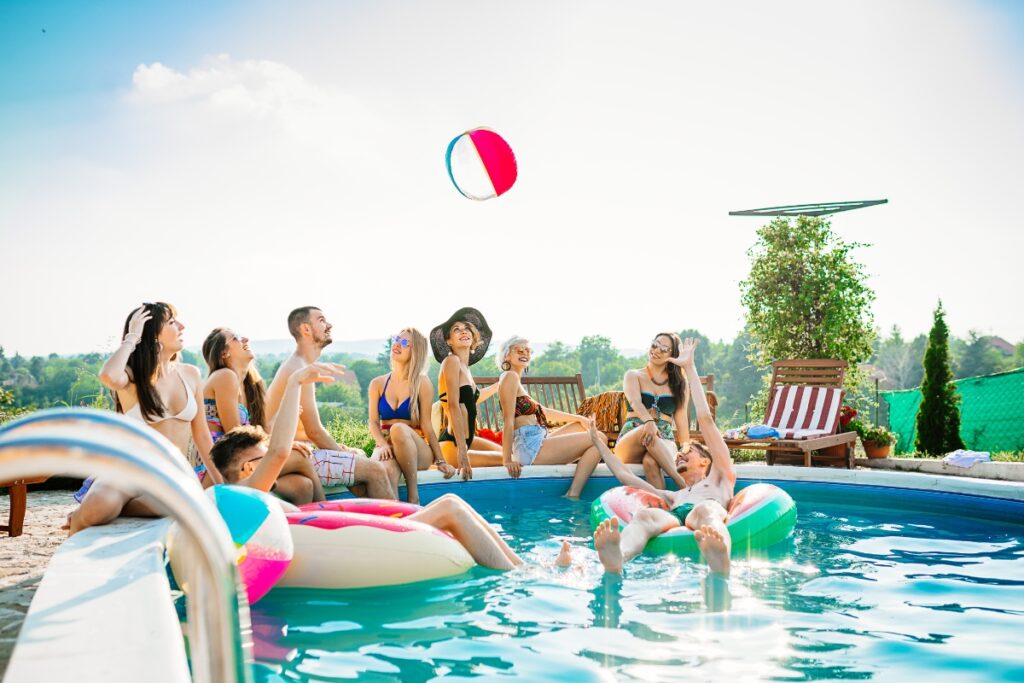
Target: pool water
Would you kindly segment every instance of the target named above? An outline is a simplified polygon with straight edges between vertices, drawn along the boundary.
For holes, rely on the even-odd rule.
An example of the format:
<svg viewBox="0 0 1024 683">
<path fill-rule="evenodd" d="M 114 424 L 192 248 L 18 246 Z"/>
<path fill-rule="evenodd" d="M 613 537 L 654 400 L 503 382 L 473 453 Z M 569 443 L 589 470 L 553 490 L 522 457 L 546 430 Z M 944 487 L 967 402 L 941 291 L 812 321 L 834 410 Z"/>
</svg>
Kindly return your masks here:
<svg viewBox="0 0 1024 683">
<path fill-rule="evenodd" d="M 342 591 L 274 590 L 253 609 L 257 681 L 368 681 L 487 680 L 515 677 L 530 681 L 826 680 L 863 679 L 903 681 L 1024 680 L 1024 504 L 977 497 L 829 484 L 781 483 L 797 502 L 799 514 L 794 536 L 759 557 L 734 562 L 729 581 L 708 578 L 706 565 L 670 557 L 641 557 L 628 565 L 623 579 L 605 577 L 590 543 L 589 502 L 613 482 L 592 481 L 580 503 L 563 500 L 565 480 L 525 480 L 422 487 L 425 501 L 452 489 L 475 506 L 529 563 L 529 568 L 506 573 L 477 569 L 460 577 L 399 587 Z M 573 543 L 576 567 L 564 571 L 552 565 L 562 537 Z"/>
</svg>

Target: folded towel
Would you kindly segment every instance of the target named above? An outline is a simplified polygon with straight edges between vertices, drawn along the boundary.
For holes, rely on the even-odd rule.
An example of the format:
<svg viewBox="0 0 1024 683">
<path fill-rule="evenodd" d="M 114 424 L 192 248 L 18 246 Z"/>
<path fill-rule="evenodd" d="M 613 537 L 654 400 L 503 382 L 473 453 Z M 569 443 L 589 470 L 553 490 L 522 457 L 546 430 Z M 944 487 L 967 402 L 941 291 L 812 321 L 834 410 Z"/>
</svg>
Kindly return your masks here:
<svg viewBox="0 0 1024 683">
<path fill-rule="evenodd" d="M 981 452 L 959 449 L 950 453 L 942 459 L 946 463 L 958 467 L 965 468 L 969 468 L 978 462 L 987 462 L 991 460 L 990 452 Z"/>
<path fill-rule="evenodd" d="M 748 437 L 752 439 L 775 438 L 779 438 L 779 432 L 774 428 L 767 425 L 757 425 L 749 428 L 747 432 Z"/>
</svg>

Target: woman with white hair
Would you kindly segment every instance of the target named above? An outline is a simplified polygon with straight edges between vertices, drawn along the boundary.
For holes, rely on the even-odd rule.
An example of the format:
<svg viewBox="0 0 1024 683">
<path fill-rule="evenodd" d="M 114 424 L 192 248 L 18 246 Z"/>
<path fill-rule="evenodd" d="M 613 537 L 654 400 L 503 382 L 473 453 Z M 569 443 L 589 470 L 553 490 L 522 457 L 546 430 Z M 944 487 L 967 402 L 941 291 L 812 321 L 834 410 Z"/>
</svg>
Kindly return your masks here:
<svg viewBox="0 0 1024 683">
<path fill-rule="evenodd" d="M 502 452 L 503 463 L 513 478 L 519 478 L 523 465 L 561 465 L 581 461 L 578 469 L 580 476 L 574 480 L 566 495 L 571 498 L 578 498 L 589 475 L 600 460 L 600 456 L 587 431 L 589 424 L 588 418 L 542 406 L 530 396 L 523 386 L 521 379 L 528 369 L 532 356 L 532 351 L 526 338 L 514 336 L 502 345 L 498 358 L 503 372 L 498 381 L 498 393 L 503 421 Z M 570 423 L 574 428 L 578 425 L 584 430 L 570 433 L 565 429 L 551 431 L 549 421 Z"/>
<path fill-rule="evenodd" d="M 385 465 L 393 488 L 397 493 L 399 475 L 405 475 L 408 502 L 418 504 L 417 471 L 428 470 L 433 463 L 448 479 L 456 470 L 444 460 L 430 417 L 433 388 L 426 374 L 428 339 L 418 330 L 409 326 L 391 338 L 391 372 L 373 379 L 368 388 L 369 429 L 377 445 L 372 458 Z"/>
</svg>

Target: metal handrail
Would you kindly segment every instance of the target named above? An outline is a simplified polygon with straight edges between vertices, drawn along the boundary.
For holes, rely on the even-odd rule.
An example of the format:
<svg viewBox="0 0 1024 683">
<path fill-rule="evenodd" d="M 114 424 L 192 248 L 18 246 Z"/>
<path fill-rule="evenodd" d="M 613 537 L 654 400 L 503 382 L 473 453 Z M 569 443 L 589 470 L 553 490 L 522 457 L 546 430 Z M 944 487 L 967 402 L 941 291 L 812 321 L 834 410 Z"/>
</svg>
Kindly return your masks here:
<svg viewBox="0 0 1024 683">
<path fill-rule="evenodd" d="M 18 430 L 19 420 L 0 430 L 0 480 L 63 474 L 82 477 L 95 476 L 129 489 L 142 490 L 177 520 L 185 534 L 198 548 L 194 586 L 187 597 L 187 611 L 193 680 L 199 683 L 217 683 L 233 681 L 251 682 L 251 626 L 245 590 L 238 573 L 234 546 L 227 528 L 215 507 L 191 473 L 186 475 L 175 463 L 183 458 L 170 442 L 160 436 L 153 442 L 165 457 L 153 457 L 152 453 L 139 454 L 110 439 L 101 440 L 78 427 L 55 423 L 52 430 Z M 108 424 L 121 423 L 129 433 L 136 434 L 135 426 L 125 418 L 104 413 L 99 421 Z M 100 411 L 76 409 L 75 420 L 86 423 Z M 64 410 L 55 422 L 66 421 L 70 415 Z M 39 419 L 29 416 L 27 422 L 39 423 Z"/>
</svg>

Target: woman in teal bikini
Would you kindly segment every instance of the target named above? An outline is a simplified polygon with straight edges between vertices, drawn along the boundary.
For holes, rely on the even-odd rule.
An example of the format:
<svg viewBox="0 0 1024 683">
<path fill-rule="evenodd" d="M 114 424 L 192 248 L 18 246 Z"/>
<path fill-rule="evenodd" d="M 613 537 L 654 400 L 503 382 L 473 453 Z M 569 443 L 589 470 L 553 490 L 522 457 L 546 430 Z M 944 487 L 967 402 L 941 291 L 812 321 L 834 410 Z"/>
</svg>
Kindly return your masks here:
<svg viewBox="0 0 1024 683">
<path fill-rule="evenodd" d="M 436 434 L 430 420 L 433 388 L 425 373 L 427 363 L 428 341 L 420 331 L 410 326 L 391 338 L 391 373 L 373 378 L 368 387 L 369 429 L 377 445 L 372 457 L 385 465 L 394 491 L 398 491 L 399 475 L 405 475 L 408 502 L 419 504 L 417 473 L 434 465 L 449 479 L 456 471 L 443 459 Z"/>
<path fill-rule="evenodd" d="M 615 445 L 615 453 L 624 463 L 643 463 L 646 478 L 655 488 L 664 488 L 663 472 L 673 479 L 678 486 L 682 486 L 682 478 L 673 465 L 674 453 L 689 442 L 688 412 L 689 408 L 689 391 L 687 383 L 679 368 L 669 361 L 679 355 L 680 337 L 673 333 L 659 333 L 651 343 L 647 363 L 643 369 L 626 371 L 623 382 L 623 389 L 627 403 L 627 414 Z"/>
</svg>

